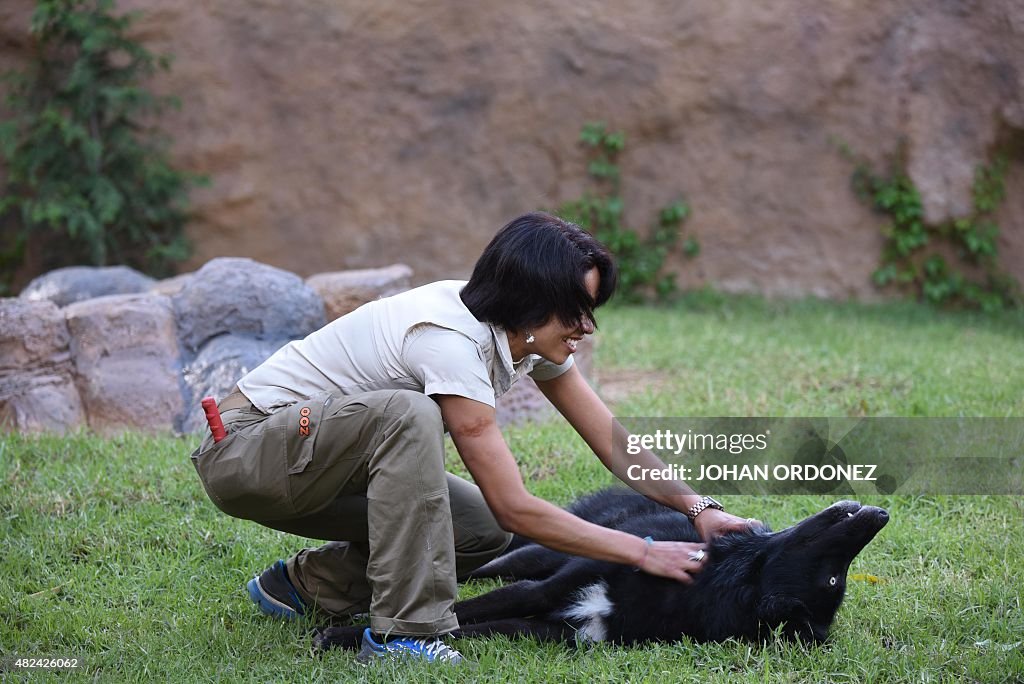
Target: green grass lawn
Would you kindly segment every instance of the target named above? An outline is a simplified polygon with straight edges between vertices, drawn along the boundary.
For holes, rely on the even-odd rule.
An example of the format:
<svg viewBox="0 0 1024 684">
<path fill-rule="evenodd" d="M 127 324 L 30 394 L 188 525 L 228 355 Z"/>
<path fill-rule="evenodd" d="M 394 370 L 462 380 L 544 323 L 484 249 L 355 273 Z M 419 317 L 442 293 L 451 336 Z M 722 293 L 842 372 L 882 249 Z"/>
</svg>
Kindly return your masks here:
<svg viewBox="0 0 1024 684">
<path fill-rule="evenodd" d="M 456 645 L 476 666 L 448 669 L 405 664 L 359 669 L 349 653 L 310 654 L 311 623 L 283 624 L 262 617 L 248 601 L 242 585 L 258 570 L 302 546 L 303 540 L 226 517 L 207 500 L 188 459 L 194 440 L 127 435 L 116 439 L 5 436 L 0 442 L 0 647 L 4 661 L 14 656 L 79 658 L 82 666 L 69 678 L 103 681 L 228 681 L 707 682 L 1024 681 L 1024 581 L 1024 505 L 1019 498 L 990 496 L 868 497 L 861 502 L 888 507 L 892 521 L 854 562 L 850 573 L 879 579 L 851 579 L 829 643 L 815 647 L 782 643 L 673 644 L 631 649 L 601 646 L 576 651 L 524 640 L 463 640 Z M 1024 416 L 1024 320 L 1016 313 L 993 318 L 935 312 L 909 305 L 861 306 L 812 302 L 776 303 L 704 294 L 663 309 L 624 308 L 601 311 L 597 383 L 620 416 Z M 571 430 L 557 422 L 511 428 L 506 434 L 531 490 L 560 504 L 611 480 Z M 760 517 L 778 530 L 832 503 L 828 496 L 730 497 L 723 502 L 739 515 Z M 67 680 L 68 672 L 5 672 L 0 680 Z M 494 585 L 470 582 L 461 589 L 466 597 Z"/>
</svg>

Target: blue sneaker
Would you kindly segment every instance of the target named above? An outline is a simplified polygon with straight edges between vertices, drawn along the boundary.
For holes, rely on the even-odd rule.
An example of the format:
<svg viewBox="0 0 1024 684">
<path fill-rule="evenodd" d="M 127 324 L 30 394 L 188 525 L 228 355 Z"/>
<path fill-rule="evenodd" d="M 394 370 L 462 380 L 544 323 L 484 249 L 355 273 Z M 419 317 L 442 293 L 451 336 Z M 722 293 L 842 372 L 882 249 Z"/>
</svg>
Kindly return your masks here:
<svg viewBox="0 0 1024 684">
<path fill-rule="evenodd" d="M 463 662 L 463 658 L 460 653 L 443 642 L 439 637 L 422 637 L 400 636 L 379 644 L 374 638 L 370 629 L 366 628 L 363 633 L 361 649 L 355 660 L 361 664 L 365 665 L 379 658 L 402 658 L 406 657 L 420 659 L 429 663 L 440 662 L 455 664 Z"/>
<path fill-rule="evenodd" d="M 250 599 L 256 604 L 263 613 L 275 617 L 292 620 L 304 615 L 306 611 L 306 606 L 288 577 L 284 561 L 278 560 L 269 568 L 259 575 L 250 580 L 246 585 Z"/>
</svg>

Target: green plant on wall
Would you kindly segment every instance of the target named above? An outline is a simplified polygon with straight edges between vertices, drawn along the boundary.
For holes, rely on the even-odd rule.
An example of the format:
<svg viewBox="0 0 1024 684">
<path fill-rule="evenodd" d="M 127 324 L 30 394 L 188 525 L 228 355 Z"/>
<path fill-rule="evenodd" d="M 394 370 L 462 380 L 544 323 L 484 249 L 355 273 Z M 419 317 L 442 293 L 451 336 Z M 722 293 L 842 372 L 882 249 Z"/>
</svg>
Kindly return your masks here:
<svg viewBox="0 0 1024 684">
<path fill-rule="evenodd" d="M 886 238 L 879 267 L 873 274 L 874 283 L 881 288 L 894 287 L 912 293 L 933 304 L 966 306 L 989 311 L 1021 306 L 1020 285 L 999 267 L 997 241 L 999 229 L 992 216 L 1005 196 L 1004 179 L 1008 164 L 1005 156 L 997 156 L 994 162 L 977 168 L 973 190 L 973 209 L 970 215 L 938 225 L 928 225 L 925 221 L 920 194 L 901 164 L 893 164 L 887 174 L 876 173 L 864 160 L 857 160 L 846 145 L 840 145 L 841 152 L 856 163 L 852 178 L 852 186 L 857 195 L 890 219 L 883 230 Z"/>
<path fill-rule="evenodd" d="M 188 189 L 204 179 L 174 169 L 167 160 L 167 142 L 149 124 L 174 99 L 150 94 L 140 83 L 158 71 L 169 69 L 169 56 L 156 56 L 126 35 L 134 15 L 115 15 L 112 0 L 38 0 L 30 23 L 36 54 L 27 71 L 7 73 L 9 119 L 0 124 L 0 147 L 6 162 L 6 184 L 0 197 L 0 215 L 18 227 L 0 256 L 0 278 L 7 284 L 23 258 L 29 239 L 45 244 L 46 267 L 74 264 L 128 264 L 157 276 L 168 274 L 174 263 L 187 257 L 189 249 L 184 233 Z"/>
<path fill-rule="evenodd" d="M 620 298 L 625 301 L 639 301 L 649 297 L 664 298 L 675 291 L 675 274 L 663 271 L 668 254 L 680 243 L 682 225 L 689 213 L 689 207 L 681 200 L 672 203 L 659 212 L 656 224 L 646 236 L 624 224 L 624 205 L 621 195 L 621 175 L 617 160 L 625 145 L 624 133 L 607 131 L 603 123 L 588 123 L 582 128 L 580 140 L 588 152 L 587 172 L 593 186 L 581 198 L 564 203 L 556 210 L 557 214 L 590 230 L 616 257 L 620 272 Z M 695 237 L 687 237 L 682 244 L 682 253 L 691 258 L 699 255 L 700 247 Z"/>
</svg>

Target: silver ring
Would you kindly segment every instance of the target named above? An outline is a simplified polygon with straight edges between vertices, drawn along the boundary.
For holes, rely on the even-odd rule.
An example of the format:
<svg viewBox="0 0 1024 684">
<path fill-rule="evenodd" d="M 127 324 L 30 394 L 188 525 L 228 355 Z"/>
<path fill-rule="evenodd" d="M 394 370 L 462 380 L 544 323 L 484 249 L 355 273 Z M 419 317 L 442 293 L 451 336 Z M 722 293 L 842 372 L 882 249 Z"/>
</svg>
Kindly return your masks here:
<svg viewBox="0 0 1024 684">
<path fill-rule="evenodd" d="M 705 557 L 705 553 L 703 549 L 693 552 L 689 552 L 689 560 L 696 562 L 700 562 Z"/>
</svg>

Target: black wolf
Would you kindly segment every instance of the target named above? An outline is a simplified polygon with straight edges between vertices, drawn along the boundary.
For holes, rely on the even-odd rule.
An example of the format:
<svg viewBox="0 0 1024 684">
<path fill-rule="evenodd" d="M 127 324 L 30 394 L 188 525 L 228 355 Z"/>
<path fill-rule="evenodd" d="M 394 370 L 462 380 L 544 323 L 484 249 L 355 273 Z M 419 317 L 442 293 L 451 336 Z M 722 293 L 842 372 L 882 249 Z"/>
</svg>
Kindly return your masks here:
<svg viewBox="0 0 1024 684">
<path fill-rule="evenodd" d="M 517 581 L 454 606 L 461 626 L 452 636 L 524 635 L 547 641 L 573 642 L 604 641 L 628 645 L 679 640 L 684 635 L 698 641 L 719 641 L 732 637 L 758 641 L 775 633 L 809 642 L 824 641 L 845 593 L 847 571 L 852 560 L 888 521 L 887 511 L 851 501 L 841 501 L 789 528 L 774 534 L 767 527 L 726 534 L 709 543 L 703 569 L 689 585 L 639 572 L 628 566 L 566 555 L 517 537 L 510 550 L 478 570 L 472 577 L 498 577 Z M 626 490 L 604 490 L 579 500 L 567 509 L 588 521 L 661 541 L 700 541 L 686 516 Z M 318 633 L 313 640 L 318 648 L 357 647 L 363 627 L 332 627 Z"/>
</svg>

